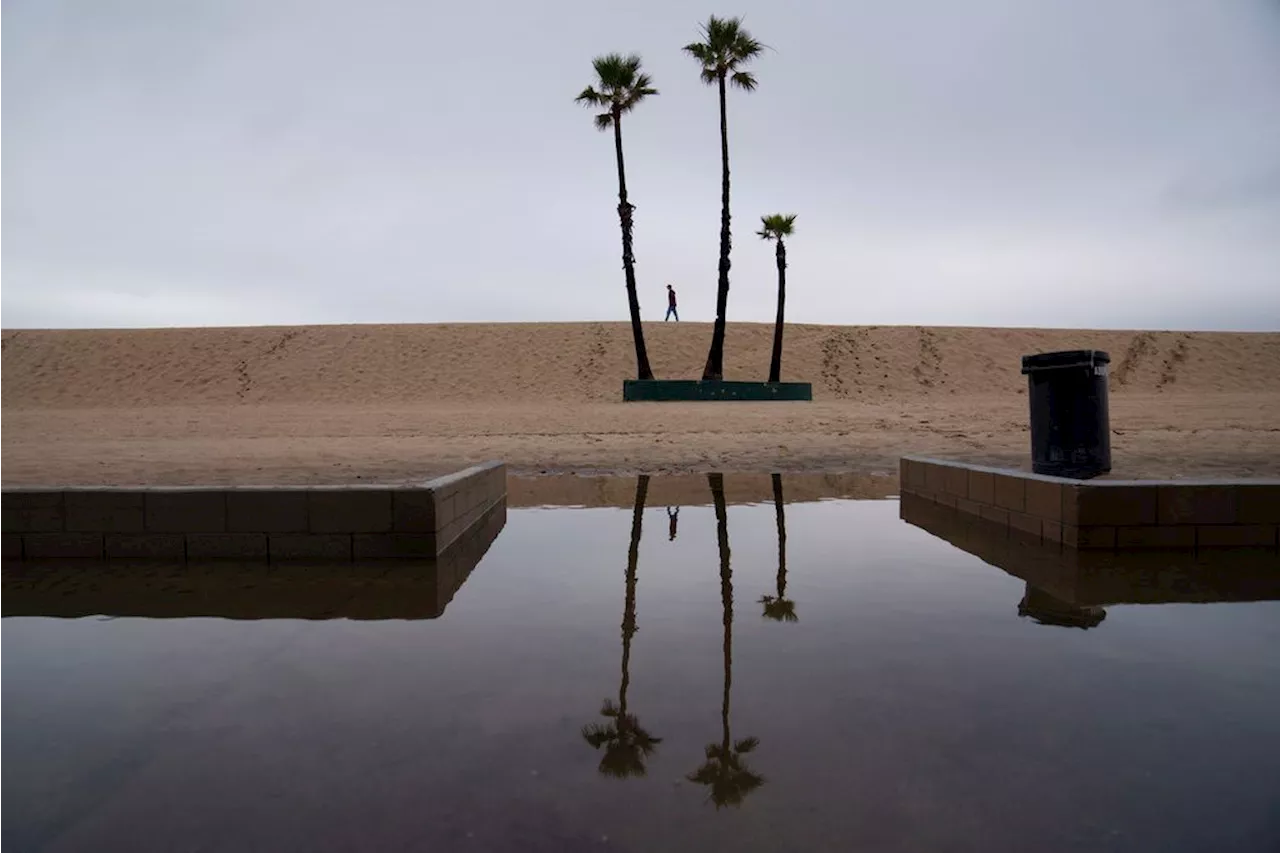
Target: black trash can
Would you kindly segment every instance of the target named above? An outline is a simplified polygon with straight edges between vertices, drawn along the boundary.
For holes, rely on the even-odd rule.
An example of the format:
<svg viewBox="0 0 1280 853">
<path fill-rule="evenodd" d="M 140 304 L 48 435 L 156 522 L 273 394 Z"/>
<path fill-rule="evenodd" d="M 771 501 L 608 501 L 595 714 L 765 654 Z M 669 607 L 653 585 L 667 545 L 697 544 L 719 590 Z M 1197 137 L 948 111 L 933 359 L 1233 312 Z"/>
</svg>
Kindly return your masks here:
<svg viewBox="0 0 1280 853">
<path fill-rule="evenodd" d="M 1094 350 L 1079 350 L 1030 355 L 1022 357 L 1022 373 L 1028 376 L 1031 442 L 1033 470 L 1039 474 L 1085 479 L 1109 472 L 1111 467 L 1108 397 L 1108 353 Z"/>
</svg>

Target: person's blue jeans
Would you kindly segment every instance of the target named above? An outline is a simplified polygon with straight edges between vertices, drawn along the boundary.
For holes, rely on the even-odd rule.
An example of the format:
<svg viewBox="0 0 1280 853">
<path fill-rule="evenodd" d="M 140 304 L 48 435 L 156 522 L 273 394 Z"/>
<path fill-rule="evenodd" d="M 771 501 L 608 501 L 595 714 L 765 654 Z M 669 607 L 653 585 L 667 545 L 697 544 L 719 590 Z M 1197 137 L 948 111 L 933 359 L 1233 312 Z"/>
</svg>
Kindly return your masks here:
<svg viewBox="0 0 1280 853">
<path fill-rule="evenodd" d="M 679 319 L 677 311 L 676 306 L 672 305 L 668 307 L 664 321 L 670 320 L 673 316 L 678 323 Z"/>
</svg>

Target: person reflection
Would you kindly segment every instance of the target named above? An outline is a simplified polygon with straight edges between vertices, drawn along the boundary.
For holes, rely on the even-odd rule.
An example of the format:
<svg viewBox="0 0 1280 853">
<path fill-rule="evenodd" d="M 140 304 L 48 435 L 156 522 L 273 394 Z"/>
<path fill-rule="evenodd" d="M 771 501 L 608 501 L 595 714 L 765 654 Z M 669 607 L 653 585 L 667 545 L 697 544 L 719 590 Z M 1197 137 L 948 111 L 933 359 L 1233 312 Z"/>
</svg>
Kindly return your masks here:
<svg viewBox="0 0 1280 853">
<path fill-rule="evenodd" d="M 677 535 L 679 507 L 666 507 L 669 523 L 669 541 L 674 541 Z"/>
<path fill-rule="evenodd" d="M 645 762 L 655 751 L 661 740 L 644 729 L 635 715 L 629 711 L 627 697 L 630 679 L 629 670 L 632 637 L 636 632 L 636 599 L 638 552 L 642 531 L 642 518 L 645 507 L 649 477 L 641 474 L 637 483 L 626 574 L 624 612 L 621 628 L 622 646 L 621 679 L 617 704 L 609 699 L 604 700 L 600 713 L 607 722 L 587 724 L 582 730 L 583 739 L 595 749 L 604 751 L 597 770 L 603 775 L 614 778 L 643 777 L 647 772 Z"/>
<path fill-rule="evenodd" d="M 799 622 L 795 609 L 795 603 L 786 598 L 786 539 L 785 512 L 782 479 L 780 474 L 774 473 L 772 477 L 773 496 L 777 529 L 778 551 L 778 567 L 776 585 L 776 596 L 764 595 L 758 602 L 763 605 L 762 617 L 781 622 Z"/>
<path fill-rule="evenodd" d="M 759 738 L 749 737 L 734 741 L 731 736 L 730 721 L 730 703 L 732 676 L 732 645 L 733 595 L 723 478 L 722 474 L 708 474 L 715 509 L 720 566 L 723 636 L 723 688 L 721 714 L 721 740 L 705 746 L 705 762 L 685 778 L 708 787 L 708 798 L 717 808 L 741 805 L 747 795 L 764 784 L 765 779 L 751 770 L 742 758 L 759 746 Z"/>
</svg>

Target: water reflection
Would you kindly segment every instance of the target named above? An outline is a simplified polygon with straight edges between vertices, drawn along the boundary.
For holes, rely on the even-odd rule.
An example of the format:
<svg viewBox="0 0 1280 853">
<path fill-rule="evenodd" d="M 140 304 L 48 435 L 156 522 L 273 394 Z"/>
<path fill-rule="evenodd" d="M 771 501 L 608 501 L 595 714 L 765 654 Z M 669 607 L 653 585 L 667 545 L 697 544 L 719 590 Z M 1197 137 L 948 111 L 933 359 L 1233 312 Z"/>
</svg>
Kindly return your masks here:
<svg viewBox="0 0 1280 853">
<path fill-rule="evenodd" d="M 777 530 L 778 554 L 778 565 L 776 583 L 776 595 L 763 595 L 759 602 L 763 605 L 763 617 L 781 622 L 798 622 L 794 601 L 786 599 L 786 534 L 785 505 L 781 475 L 776 473 L 772 475 L 773 497 Z"/>
<path fill-rule="evenodd" d="M 1015 532 L 911 496 L 902 496 L 899 517 L 1027 583 L 1017 613 L 1044 625 L 1084 628 L 1098 627 L 1106 618 L 1107 605 L 1269 601 L 1280 600 L 1280 557 L 1274 549 L 1219 549 L 1199 551 L 1142 551 L 1120 552 L 1080 551 L 1022 538 Z"/>
<path fill-rule="evenodd" d="M 78 618 L 92 616 L 167 618 L 214 617 L 228 619 L 299 619 L 410 620 L 439 618 L 507 524 L 507 505 L 500 501 L 436 560 L 305 563 L 222 562 L 186 563 L 147 561 L 29 561 L 5 565 L 3 577 L 3 615 Z"/>
<path fill-rule="evenodd" d="M 637 717 L 629 711 L 627 698 L 630 681 L 630 660 L 632 639 L 636 631 L 636 593 L 638 557 L 649 477 L 642 474 L 637 481 L 626 572 L 624 613 L 621 627 L 622 645 L 621 680 L 616 705 L 609 699 L 604 700 L 600 713 L 608 722 L 587 724 L 581 732 L 587 743 L 597 749 L 604 749 L 598 769 L 602 775 L 618 778 L 639 777 L 646 775 L 645 760 L 653 754 L 661 740 L 642 727 Z"/>
<path fill-rule="evenodd" d="M 609 484 L 599 509 L 517 510 L 478 567 L 398 571 L 388 565 L 123 568 L 110 564 L 40 577 L 5 575 L 5 614 L 233 617 L 192 619 L 4 619 L 5 843 L 14 850 L 588 850 L 842 850 L 1239 851 L 1277 849 L 1276 781 L 1280 776 L 1279 606 L 1118 607 L 1165 601 L 1256 601 L 1279 597 L 1274 551 L 1248 571 L 1219 563 L 1098 564 L 978 532 L 888 501 L 809 501 L 790 476 L 755 478 L 749 490 L 734 475 L 699 477 L 697 494 L 656 477 Z M 735 619 L 734 590 L 746 594 L 747 618 Z M 1074 632 L 1035 625 L 1096 625 Z"/>
<path fill-rule="evenodd" d="M 705 746 L 705 762 L 688 776 L 689 780 L 708 787 L 708 798 L 718 809 L 725 806 L 739 806 L 749 794 L 764 784 L 765 779 L 751 770 L 743 758 L 760 744 L 755 736 L 734 741 L 731 736 L 730 713 L 732 678 L 733 587 L 723 474 L 707 474 L 715 509 L 719 558 L 723 630 L 723 685 L 721 715 L 721 740 Z"/>
</svg>

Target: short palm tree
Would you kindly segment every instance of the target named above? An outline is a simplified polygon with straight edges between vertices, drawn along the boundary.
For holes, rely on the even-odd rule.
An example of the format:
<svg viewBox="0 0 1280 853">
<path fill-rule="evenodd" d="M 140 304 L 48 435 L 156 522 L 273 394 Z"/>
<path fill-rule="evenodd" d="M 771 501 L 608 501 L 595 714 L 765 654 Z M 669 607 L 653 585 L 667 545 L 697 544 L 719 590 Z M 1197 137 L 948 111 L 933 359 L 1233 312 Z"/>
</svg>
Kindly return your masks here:
<svg viewBox="0 0 1280 853">
<path fill-rule="evenodd" d="M 764 784 L 765 779 L 747 766 L 742 756 L 754 750 L 759 744 L 758 738 L 750 737 L 733 741 L 730 729 L 730 704 L 732 677 L 732 641 L 733 595 L 723 478 L 721 474 L 708 474 L 717 520 L 717 538 L 719 551 L 723 616 L 723 659 L 724 671 L 721 715 L 722 735 L 720 742 L 714 742 L 705 746 L 705 762 L 687 776 L 690 781 L 708 786 L 710 799 L 717 808 L 740 805 L 747 795 Z"/>
<path fill-rule="evenodd" d="M 586 87 L 575 99 L 578 103 L 600 110 L 595 117 L 595 126 L 602 131 L 613 128 L 619 188 L 618 212 L 622 232 L 623 264 L 636 357 L 638 378 L 642 380 L 653 379 L 644 338 L 635 276 L 632 238 L 634 206 L 629 203 L 626 184 L 621 125 L 623 115 L 630 112 L 647 97 L 658 94 L 649 76 L 641 71 L 641 58 L 637 55 L 624 56 L 616 53 L 597 57 L 592 61 L 596 77 L 595 85 Z"/>
<path fill-rule="evenodd" d="M 798 617 L 795 611 L 795 603 L 786 598 L 786 541 L 785 512 L 781 474 L 774 473 L 772 480 L 778 543 L 778 569 L 776 585 L 777 596 L 764 596 L 759 600 L 763 607 L 763 617 L 782 622 L 798 622 Z"/>
<path fill-rule="evenodd" d="M 723 357 L 730 264 L 731 239 L 730 180 L 726 101 L 726 90 L 729 83 L 749 92 L 756 88 L 758 82 L 752 73 L 745 71 L 743 67 L 762 52 L 764 46 L 753 38 L 742 26 L 742 20 L 738 17 L 723 19 L 712 16 L 702 28 L 703 40 L 685 46 L 683 50 L 701 65 L 701 78 L 704 83 L 718 86 L 722 169 L 722 202 L 716 314 L 712 341 L 703 376 L 704 381 L 723 379 Z"/>
<path fill-rule="evenodd" d="M 777 308 L 771 360 L 768 381 L 772 383 L 780 382 L 780 371 L 782 352 L 784 319 L 786 255 L 785 240 L 794 233 L 795 214 L 773 214 L 762 217 L 762 227 L 758 234 L 762 239 L 776 241 L 776 261 L 778 276 Z"/>
<path fill-rule="evenodd" d="M 603 724 L 594 723 L 583 727 L 582 736 L 595 749 L 605 748 L 598 769 L 601 774 L 617 778 L 646 776 L 645 761 L 662 741 L 641 727 L 637 718 L 628 711 L 627 696 L 630 678 L 629 671 L 631 640 L 636 631 L 636 597 L 638 553 L 642 530 L 642 518 L 646 500 L 649 476 L 643 475 L 638 478 L 627 569 L 624 614 L 622 625 L 622 671 L 618 703 L 605 699 L 600 714 L 609 721 Z"/>
</svg>

